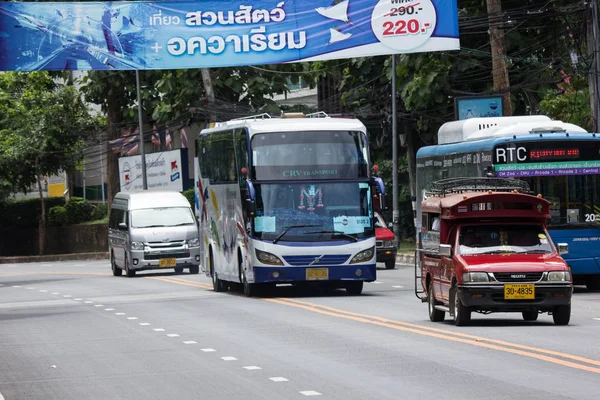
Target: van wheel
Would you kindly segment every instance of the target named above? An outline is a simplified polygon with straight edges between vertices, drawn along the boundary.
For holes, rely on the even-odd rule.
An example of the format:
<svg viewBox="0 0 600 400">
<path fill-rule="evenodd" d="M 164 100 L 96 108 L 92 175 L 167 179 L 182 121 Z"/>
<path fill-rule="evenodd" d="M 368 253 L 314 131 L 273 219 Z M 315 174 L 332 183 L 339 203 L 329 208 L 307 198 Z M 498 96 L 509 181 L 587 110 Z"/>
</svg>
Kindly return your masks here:
<svg viewBox="0 0 600 400">
<path fill-rule="evenodd" d="M 433 285 L 430 281 L 428 288 L 428 309 L 430 321 L 435 322 L 440 322 L 444 321 L 445 317 L 445 312 L 440 310 L 435 309 L 435 305 L 441 304 L 435 300 L 435 294 L 434 296 Z"/>
<path fill-rule="evenodd" d="M 221 292 L 226 291 L 227 288 L 222 280 L 219 279 L 215 270 L 214 271 L 214 266 L 212 252 L 209 257 L 209 266 L 211 273 L 213 288 L 214 292 Z"/>
<path fill-rule="evenodd" d="M 557 306 L 553 311 L 553 320 L 556 325 L 568 325 L 570 321 L 571 311 L 571 305 L 569 304 L 567 305 Z"/>
<path fill-rule="evenodd" d="M 124 260 L 125 266 L 126 276 L 129 277 L 135 277 L 136 275 L 136 270 L 131 269 L 129 268 L 129 264 L 127 256 L 125 256 L 125 262 Z"/>
<path fill-rule="evenodd" d="M 183 273 L 184 268 L 182 267 L 175 267 L 174 269 L 175 273 L 179 274 Z"/>
<path fill-rule="evenodd" d="M 523 320 L 526 321 L 535 321 L 538 319 L 538 315 L 539 315 L 537 311 L 523 311 L 522 314 Z"/>
<path fill-rule="evenodd" d="M 113 275 L 114 276 L 122 276 L 123 270 L 117 266 L 115 260 L 114 261 L 114 256 L 115 255 L 111 254 L 111 267 Z"/>
<path fill-rule="evenodd" d="M 346 287 L 345 287 L 347 295 L 356 296 L 361 294 L 363 290 L 364 282 L 362 281 L 351 281 L 346 283 Z"/>
<path fill-rule="evenodd" d="M 192 274 L 199 274 L 199 268 L 200 270 L 199 266 L 193 266 L 189 268 L 189 273 Z"/>
<path fill-rule="evenodd" d="M 454 322 L 456 326 L 465 326 L 469 324 L 471 320 L 471 311 L 466 307 L 461 302 L 457 292 L 456 288 L 454 288 L 452 297 L 453 297 L 454 308 L 453 313 L 454 318 Z"/>
<path fill-rule="evenodd" d="M 388 269 L 395 269 L 395 260 L 389 260 L 385 261 L 385 268 Z"/>
</svg>

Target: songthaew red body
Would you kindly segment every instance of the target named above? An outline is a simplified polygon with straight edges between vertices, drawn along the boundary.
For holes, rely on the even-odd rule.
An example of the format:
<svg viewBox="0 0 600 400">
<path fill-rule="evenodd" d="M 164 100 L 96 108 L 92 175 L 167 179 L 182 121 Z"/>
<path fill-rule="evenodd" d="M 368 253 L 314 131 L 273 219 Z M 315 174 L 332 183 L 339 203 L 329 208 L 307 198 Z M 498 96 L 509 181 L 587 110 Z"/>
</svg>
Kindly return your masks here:
<svg viewBox="0 0 600 400">
<path fill-rule="evenodd" d="M 554 245 L 547 231 L 547 223 L 550 217 L 550 203 L 539 196 L 524 193 L 524 182 L 507 179 L 483 178 L 480 183 L 475 179 L 464 180 L 456 179 L 435 182 L 434 189 L 421 204 L 422 225 L 416 259 L 417 296 L 428 303 L 429 316 L 432 321 L 443 321 L 446 311 L 452 316 L 456 325 L 467 325 L 473 312 L 487 313 L 498 312 L 520 312 L 526 321 L 535 321 L 540 313 L 549 312 L 557 325 L 569 324 L 573 285 L 568 266 L 560 255 L 568 252 L 565 244 Z"/>
</svg>

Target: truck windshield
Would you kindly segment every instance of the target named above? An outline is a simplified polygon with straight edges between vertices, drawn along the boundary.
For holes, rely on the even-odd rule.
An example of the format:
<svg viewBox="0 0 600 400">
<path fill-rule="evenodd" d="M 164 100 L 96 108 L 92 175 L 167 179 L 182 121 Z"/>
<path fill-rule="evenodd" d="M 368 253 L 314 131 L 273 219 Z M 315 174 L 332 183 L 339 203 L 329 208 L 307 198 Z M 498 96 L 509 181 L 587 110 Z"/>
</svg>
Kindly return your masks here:
<svg viewBox="0 0 600 400">
<path fill-rule="evenodd" d="M 318 183 L 259 183 L 255 184 L 256 196 L 256 214 L 253 225 L 254 237 L 264 240 L 316 242 L 367 238 L 373 235 L 371 193 L 368 183 L 354 182 L 322 182 Z"/>
<path fill-rule="evenodd" d="M 459 254 L 467 255 L 484 254 L 517 253 L 551 253 L 553 252 L 550 240 L 542 226 L 533 224 L 529 225 L 509 225 L 500 224 L 496 225 L 481 225 L 463 226 L 460 231 L 459 242 Z"/>
<path fill-rule="evenodd" d="M 135 228 L 162 227 L 167 227 L 185 225 L 192 225 L 195 223 L 193 215 L 190 208 L 182 207 L 166 207 L 162 208 L 154 208 L 133 210 L 131 213 L 131 225 Z"/>
</svg>

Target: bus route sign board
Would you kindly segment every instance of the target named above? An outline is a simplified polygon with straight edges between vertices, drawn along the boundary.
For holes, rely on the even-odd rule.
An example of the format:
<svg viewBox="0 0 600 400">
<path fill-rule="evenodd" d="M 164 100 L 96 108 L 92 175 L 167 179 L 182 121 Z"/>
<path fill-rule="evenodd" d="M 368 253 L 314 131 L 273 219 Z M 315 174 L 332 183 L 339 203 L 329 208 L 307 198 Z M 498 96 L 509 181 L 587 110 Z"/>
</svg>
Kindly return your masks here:
<svg viewBox="0 0 600 400">
<path fill-rule="evenodd" d="M 456 50 L 460 48 L 456 0 L 197 0 L 193 1 L 35 2 L 0 2 L 0 71 L 65 70 L 138 70 L 222 67 L 324 60 L 402 53 Z"/>
</svg>

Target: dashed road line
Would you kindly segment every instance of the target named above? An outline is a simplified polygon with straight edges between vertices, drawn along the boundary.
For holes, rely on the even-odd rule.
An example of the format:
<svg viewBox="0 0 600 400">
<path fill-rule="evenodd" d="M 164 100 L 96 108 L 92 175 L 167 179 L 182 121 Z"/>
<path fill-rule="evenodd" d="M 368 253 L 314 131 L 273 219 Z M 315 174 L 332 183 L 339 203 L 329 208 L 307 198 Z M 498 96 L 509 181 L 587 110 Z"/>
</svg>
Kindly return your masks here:
<svg viewBox="0 0 600 400">
<path fill-rule="evenodd" d="M 230 356 L 224 356 L 226 357 L 222 357 L 220 358 L 224 361 L 233 361 L 237 360 L 237 358 Z"/>
<path fill-rule="evenodd" d="M 105 311 L 114 311 L 114 308 L 106 308 Z"/>
<path fill-rule="evenodd" d="M 594 318 L 592 319 L 600 321 L 600 318 Z"/>
<path fill-rule="evenodd" d="M 122 312 L 118 312 L 114 314 L 118 316 L 126 315 L 126 313 Z"/>
<path fill-rule="evenodd" d="M 247 370 L 261 370 L 262 368 L 258 366 L 254 366 L 255 365 L 251 366 L 244 366 L 243 368 Z"/>
<path fill-rule="evenodd" d="M 52 295 L 60 295 L 60 293 L 58 292 L 53 292 Z"/>
<path fill-rule="evenodd" d="M 71 295 L 63 295 L 64 298 L 70 298 L 73 296 Z"/>
<path fill-rule="evenodd" d="M 156 332 L 163 332 L 166 330 L 162 328 L 154 328 L 153 330 Z"/>
<path fill-rule="evenodd" d="M 404 286 L 398 285 L 393 285 L 392 288 L 404 288 Z"/>
<path fill-rule="evenodd" d="M 168 334 L 165 336 L 170 337 L 180 337 L 180 335 L 178 334 Z"/>
<path fill-rule="evenodd" d="M 76 298 L 73 300 L 78 301 L 84 300 L 81 298 Z"/>
<path fill-rule="evenodd" d="M 282 377 L 270 377 L 269 379 L 274 382 L 285 382 L 290 381 L 286 378 Z"/>
<path fill-rule="evenodd" d="M 103 307 L 103 305 L 101 304 L 98 304 L 94 305 L 94 307 Z"/>
<path fill-rule="evenodd" d="M 22 286 L 16 285 L 11 286 L 14 288 L 19 288 Z"/>
<path fill-rule="evenodd" d="M 83 302 L 86 304 L 91 304 L 94 302 L 90 300 L 87 300 Z"/>
<path fill-rule="evenodd" d="M 191 340 L 189 341 L 183 341 L 183 344 L 197 344 L 197 342 L 195 341 L 191 341 Z"/>
<path fill-rule="evenodd" d="M 311 391 L 300 391 L 299 393 L 304 395 L 305 396 L 321 396 L 322 394 L 318 392 L 310 390 Z"/>
<path fill-rule="evenodd" d="M 140 326 L 148 326 L 152 324 L 145 322 L 139 323 Z"/>
<path fill-rule="evenodd" d="M 139 318 L 137 317 L 127 317 L 128 320 L 136 320 Z"/>
<path fill-rule="evenodd" d="M 32 287 L 28 287 L 25 289 L 29 290 L 33 290 L 36 288 Z"/>
<path fill-rule="evenodd" d="M 204 348 L 202 349 L 201 350 L 201 351 L 206 352 L 216 352 L 216 350 L 212 348 Z"/>
<path fill-rule="evenodd" d="M 48 290 L 39 290 L 39 292 L 44 293 L 48 292 L 46 291 Z"/>
</svg>

